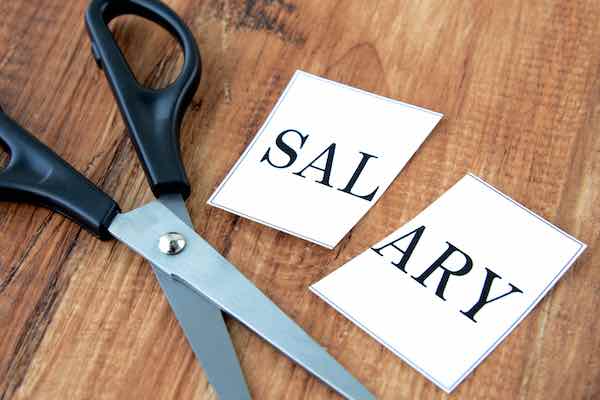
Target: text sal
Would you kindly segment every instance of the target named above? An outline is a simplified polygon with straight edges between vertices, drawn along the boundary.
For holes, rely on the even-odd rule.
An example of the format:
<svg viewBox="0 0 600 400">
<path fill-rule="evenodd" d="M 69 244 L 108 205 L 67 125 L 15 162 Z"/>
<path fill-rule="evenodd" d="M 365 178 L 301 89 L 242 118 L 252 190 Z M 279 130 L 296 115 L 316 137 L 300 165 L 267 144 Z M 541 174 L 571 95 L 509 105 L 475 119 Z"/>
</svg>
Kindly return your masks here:
<svg viewBox="0 0 600 400">
<path fill-rule="evenodd" d="M 275 141 L 276 147 L 287 156 L 287 161 L 283 163 L 276 163 L 271 160 L 270 156 L 272 149 L 269 147 L 259 162 L 266 162 L 274 168 L 282 169 L 286 169 L 293 166 L 298 157 L 298 151 L 293 148 L 286 140 L 295 137 L 299 139 L 299 149 L 302 149 L 309 137 L 308 133 L 305 135 L 296 130 L 290 129 L 282 132 L 278 135 Z M 332 188 L 331 180 L 336 149 L 336 143 L 332 143 L 326 148 L 308 164 L 292 174 L 305 178 L 304 173 L 309 169 L 320 171 L 321 178 L 316 182 L 328 187 Z M 340 191 L 367 201 L 372 201 L 380 187 L 377 187 L 368 194 L 361 195 L 353 192 L 353 189 L 370 159 L 376 159 L 379 157 L 360 151 L 361 159 L 356 167 L 347 183 L 336 190 Z M 323 158 L 325 162 L 324 167 L 318 166 Z"/>
</svg>

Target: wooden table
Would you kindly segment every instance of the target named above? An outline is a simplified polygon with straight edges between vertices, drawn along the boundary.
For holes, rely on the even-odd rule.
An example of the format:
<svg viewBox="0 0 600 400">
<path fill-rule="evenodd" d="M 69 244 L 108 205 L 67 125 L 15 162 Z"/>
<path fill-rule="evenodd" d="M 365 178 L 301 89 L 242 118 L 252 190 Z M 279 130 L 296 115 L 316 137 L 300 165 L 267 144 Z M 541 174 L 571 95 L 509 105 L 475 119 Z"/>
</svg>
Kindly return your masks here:
<svg viewBox="0 0 600 400">
<path fill-rule="evenodd" d="M 469 398 L 494 399 L 600 399 L 600 71 L 600 4 L 596 0 L 562 1 L 443 1 L 215 0 L 171 0 L 167 2 L 189 23 L 203 51 L 204 71 L 201 86 L 186 117 L 181 142 L 193 189 L 189 203 L 196 229 L 382 399 Z M 409 220 L 470 170 L 589 245 L 589 249 L 543 301 L 450 397 L 308 291 L 307 287 Z M 42 208 L 2 203 L 0 207 L 0 399 L 216 399 L 146 263 L 120 244 L 99 242 L 72 223 Z M 296 68 L 444 113 L 444 119 L 382 198 L 333 252 L 206 205 L 206 200 L 254 136 Z M 120 201 L 126 210 L 152 198 L 106 81 L 92 60 L 82 18 L 87 0 L 1 1 L 0 6 L 0 102 L 7 112 Z M 254 399 L 329 399 L 337 396 L 234 320 L 227 321 Z M 121 18 L 112 26 L 140 81 L 158 88 L 176 76 L 182 55 L 167 34 L 135 19 Z"/>
</svg>

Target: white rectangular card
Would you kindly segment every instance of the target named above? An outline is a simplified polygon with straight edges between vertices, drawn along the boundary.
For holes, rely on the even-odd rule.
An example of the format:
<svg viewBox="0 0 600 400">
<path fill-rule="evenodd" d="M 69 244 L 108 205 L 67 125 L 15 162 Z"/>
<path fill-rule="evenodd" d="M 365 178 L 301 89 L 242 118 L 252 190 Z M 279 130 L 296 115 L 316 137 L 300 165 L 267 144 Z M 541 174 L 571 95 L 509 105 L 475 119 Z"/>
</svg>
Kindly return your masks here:
<svg viewBox="0 0 600 400">
<path fill-rule="evenodd" d="M 377 201 L 440 120 L 441 114 L 376 95 L 303 72 L 297 71 L 264 124 L 238 161 L 209 200 L 209 204 L 332 249 Z"/>
<path fill-rule="evenodd" d="M 312 286 L 311 290 L 444 390 L 450 392 L 506 337 L 543 297 L 585 249 L 585 245 L 514 201 L 473 175 L 467 175 L 437 200 L 406 225 Z"/>
</svg>

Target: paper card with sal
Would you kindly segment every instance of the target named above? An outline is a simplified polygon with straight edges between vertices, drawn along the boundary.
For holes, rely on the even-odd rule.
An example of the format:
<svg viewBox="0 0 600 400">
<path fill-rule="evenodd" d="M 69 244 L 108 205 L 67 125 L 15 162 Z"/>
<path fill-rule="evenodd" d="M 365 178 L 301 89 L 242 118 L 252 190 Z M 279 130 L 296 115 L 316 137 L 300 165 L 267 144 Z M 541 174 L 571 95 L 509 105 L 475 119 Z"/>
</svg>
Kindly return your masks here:
<svg viewBox="0 0 600 400">
<path fill-rule="evenodd" d="M 264 124 L 238 161 L 209 200 L 209 204 L 332 249 L 377 201 L 440 120 L 441 114 L 376 95 L 303 72 L 297 71 Z"/>
<path fill-rule="evenodd" d="M 467 175 L 437 200 L 406 225 L 312 286 L 311 290 L 444 390 L 450 392 L 506 337 L 543 297 L 585 249 L 584 244 L 525 208 L 473 175 Z"/>
</svg>

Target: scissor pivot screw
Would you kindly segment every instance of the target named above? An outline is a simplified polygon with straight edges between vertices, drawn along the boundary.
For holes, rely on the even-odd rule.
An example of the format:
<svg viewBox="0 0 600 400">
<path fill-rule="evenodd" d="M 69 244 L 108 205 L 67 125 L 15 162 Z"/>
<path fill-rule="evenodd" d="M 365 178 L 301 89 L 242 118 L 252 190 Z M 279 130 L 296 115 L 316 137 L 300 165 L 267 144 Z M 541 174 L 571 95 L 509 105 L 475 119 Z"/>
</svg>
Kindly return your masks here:
<svg viewBox="0 0 600 400">
<path fill-rule="evenodd" d="M 180 253 L 184 249 L 186 245 L 186 241 L 183 235 L 175 232 L 171 232 L 164 234 L 160 237 L 158 245 L 159 249 L 163 254 L 168 255 L 175 255 Z"/>
</svg>

